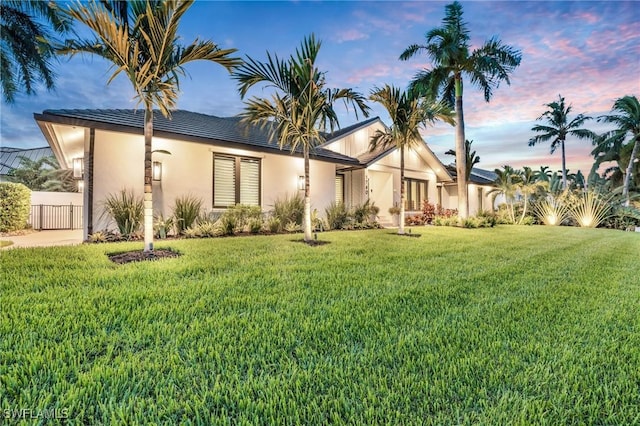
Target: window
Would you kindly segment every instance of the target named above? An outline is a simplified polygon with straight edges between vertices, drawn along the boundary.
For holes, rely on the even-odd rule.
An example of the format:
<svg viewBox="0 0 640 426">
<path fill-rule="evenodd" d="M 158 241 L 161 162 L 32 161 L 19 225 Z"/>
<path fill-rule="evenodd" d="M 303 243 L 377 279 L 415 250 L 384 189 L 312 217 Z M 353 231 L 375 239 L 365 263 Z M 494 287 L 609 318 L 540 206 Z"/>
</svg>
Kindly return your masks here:
<svg viewBox="0 0 640 426">
<path fill-rule="evenodd" d="M 412 179 L 405 179 L 404 185 L 405 193 L 405 209 L 409 211 L 421 210 L 424 201 L 428 200 L 428 181 Z"/>
<path fill-rule="evenodd" d="M 340 203 L 344 203 L 344 175 L 338 174 L 335 178 L 335 192 L 336 196 L 335 200 L 337 204 Z"/>
<path fill-rule="evenodd" d="M 230 156 L 219 154 L 214 154 L 213 165 L 213 207 L 227 207 L 237 204 L 260 205 L 260 189 L 261 185 L 260 174 L 260 160 L 255 158 Z"/>
</svg>

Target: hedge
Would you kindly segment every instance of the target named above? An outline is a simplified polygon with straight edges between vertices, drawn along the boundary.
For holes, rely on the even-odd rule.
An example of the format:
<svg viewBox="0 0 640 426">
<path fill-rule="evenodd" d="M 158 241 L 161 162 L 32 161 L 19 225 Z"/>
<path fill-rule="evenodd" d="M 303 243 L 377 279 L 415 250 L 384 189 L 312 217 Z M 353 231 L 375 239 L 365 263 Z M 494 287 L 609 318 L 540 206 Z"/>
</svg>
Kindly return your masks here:
<svg viewBox="0 0 640 426">
<path fill-rule="evenodd" d="M 24 229 L 27 225 L 27 221 L 29 217 L 31 200 L 31 191 L 24 185 L 20 183 L 0 182 L 0 232 L 9 232 Z"/>
</svg>

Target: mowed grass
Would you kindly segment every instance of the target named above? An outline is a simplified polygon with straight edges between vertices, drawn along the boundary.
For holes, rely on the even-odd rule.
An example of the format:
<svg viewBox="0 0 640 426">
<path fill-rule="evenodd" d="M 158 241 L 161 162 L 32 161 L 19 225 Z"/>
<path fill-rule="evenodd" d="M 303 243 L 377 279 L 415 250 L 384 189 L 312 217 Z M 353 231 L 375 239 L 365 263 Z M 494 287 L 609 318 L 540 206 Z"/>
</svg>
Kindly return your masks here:
<svg viewBox="0 0 640 426">
<path fill-rule="evenodd" d="M 343 424 L 640 424 L 640 234 L 597 229 L 502 226 L 494 229 L 412 228 L 421 238 L 398 237 L 387 230 L 323 233 L 319 237 L 330 244 L 314 247 L 293 241 L 301 235 L 287 235 L 159 242 L 158 248 L 170 247 L 184 253 L 179 259 L 123 265 L 112 264 L 104 254 L 139 248 L 140 244 L 115 244 L 3 251 L 0 255 L 2 274 L 0 322 L 0 408 L 67 409 L 66 424 Z"/>
</svg>

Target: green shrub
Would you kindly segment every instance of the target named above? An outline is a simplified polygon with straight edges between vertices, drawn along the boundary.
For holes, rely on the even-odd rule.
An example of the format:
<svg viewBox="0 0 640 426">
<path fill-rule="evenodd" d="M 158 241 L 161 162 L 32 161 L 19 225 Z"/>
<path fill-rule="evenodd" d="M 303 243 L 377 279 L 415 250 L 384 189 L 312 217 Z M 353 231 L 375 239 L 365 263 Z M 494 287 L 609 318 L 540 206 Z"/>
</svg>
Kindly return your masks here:
<svg viewBox="0 0 640 426">
<path fill-rule="evenodd" d="M 154 232 L 155 238 L 161 239 L 165 239 L 170 233 L 173 229 L 174 223 L 173 217 L 164 218 L 164 216 L 160 213 L 154 217 Z"/>
<path fill-rule="evenodd" d="M 219 221 L 220 226 L 222 235 L 234 235 L 236 231 L 237 227 L 237 217 L 233 214 L 223 214 Z"/>
<path fill-rule="evenodd" d="M 104 209 L 103 214 L 111 217 L 116 223 L 119 232 L 125 239 L 135 239 L 135 234 L 142 226 L 144 215 L 144 208 L 143 197 L 135 196 L 132 190 L 123 189 L 114 194 L 108 194 L 103 203 Z"/>
<path fill-rule="evenodd" d="M 0 232 L 10 232 L 27 228 L 27 222 L 29 217 L 31 201 L 30 197 L 31 191 L 25 185 L 18 183 L 4 182 L 0 182 Z"/>
<path fill-rule="evenodd" d="M 487 210 L 480 210 L 477 214 L 476 216 L 480 219 L 482 220 L 481 227 L 494 227 L 497 223 L 497 216 L 494 212 Z"/>
<path fill-rule="evenodd" d="M 270 232 L 273 233 L 277 233 L 281 232 L 282 228 L 282 224 L 279 218 L 273 216 L 268 218 L 265 224 L 266 229 Z"/>
<path fill-rule="evenodd" d="M 283 199 L 277 199 L 274 203 L 274 208 L 272 212 L 272 216 L 277 217 L 280 221 L 281 224 L 287 224 L 291 222 L 301 225 L 303 220 L 304 212 L 304 199 L 298 194 L 291 196 L 287 196 Z"/>
<path fill-rule="evenodd" d="M 197 224 L 194 228 L 198 237 L 206 238 L 220 236 L 222 233 L 219 226 L 215 223 L 210 221 L 202 221 Z"/>
<path fill-rule="evenodd" d="M 349 215 L 347 211 L 346 206 L 341 202 L 332 202 L 325 210 L 328 225 L 329 229 L 343 229 L 348 223 L 349 219 Z"/>
<path fill-rule="evenodd" d="M 291 221 L 285 225 L 284 230 L 289 233 L 293 233 L 298 232 L 301 230 L 301 226 L 298 224 L 292 221 Z"/>
<path fill-rule="evenodd" d="M 251 234 L 255 234 L 259 233 L 262 229 L 263 225 L 263 222 L 261 218 L 251 218 L 248 222 L 247 226 L 248 230 Z"/>
<path fill-rule="evenodd" d="M 240 204 L 230 207 L 222 214 L 221 219 L 224 218 L 232 217 L 235 224 L 234 232 L 243 232 L 249 225 L 250 221 L 260 221 L 260 228 L 262 225 L 262 211 L 260 207 Z"/>
<path fill-rule="evenodd" d="M 173 216 L 175 220 L 175 225 L 179 234 L 184 234 L 187 229 L 192 227 L 201 214 L 203 201 L 200 199 L 192 195 L 187 195 L 175 199 L 173 210 Z"/>
</svg>

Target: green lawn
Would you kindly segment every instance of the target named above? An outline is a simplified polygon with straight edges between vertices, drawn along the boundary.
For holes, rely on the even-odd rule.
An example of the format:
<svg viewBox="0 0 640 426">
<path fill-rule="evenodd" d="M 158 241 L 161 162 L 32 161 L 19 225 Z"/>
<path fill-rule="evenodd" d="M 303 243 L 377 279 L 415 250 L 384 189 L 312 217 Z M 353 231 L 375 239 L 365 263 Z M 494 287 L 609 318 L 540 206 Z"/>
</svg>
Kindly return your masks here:
<svg viewBox="0 0 640 426">
<path fill-rule="evenodd" d="M 640 234 L 597 229 L 502 226 L 494 229 L 412 228 L 421 238 L 398 237 L 387 230 L 323 233 L 319 238 L 331 243 L 313 248 L 292 240 L 301 236 L 286 235 L 158 242 L 157 247 L 172 247 L 184 254 L 178 259 L 123 265 L 112 264 L 104 254 L 142 246 L 127 243 L 46 249 L 17 249 L 1 252 L 0 367 L 0 409 L 65 409 L 70 424 L 124 423 L 251 424 L 636 424 L 640 423 Z"/>
</svg>

